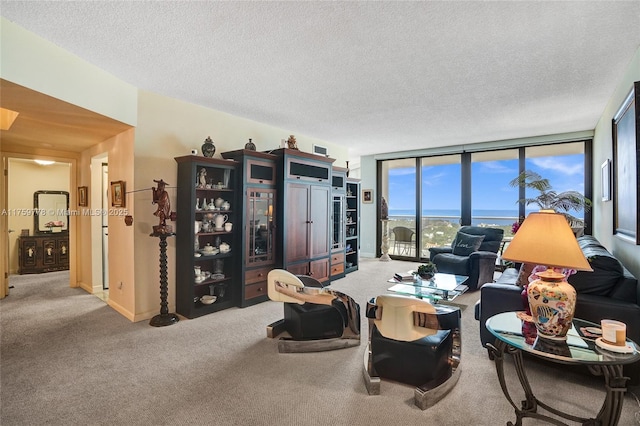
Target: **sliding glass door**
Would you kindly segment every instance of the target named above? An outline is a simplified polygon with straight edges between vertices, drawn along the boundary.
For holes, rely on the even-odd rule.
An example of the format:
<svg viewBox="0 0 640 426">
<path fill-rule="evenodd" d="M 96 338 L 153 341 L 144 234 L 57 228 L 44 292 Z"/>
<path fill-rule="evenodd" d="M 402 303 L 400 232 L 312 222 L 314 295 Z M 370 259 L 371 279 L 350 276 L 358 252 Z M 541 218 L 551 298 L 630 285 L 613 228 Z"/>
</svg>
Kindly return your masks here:
<svg viewBox="0 0 640 426">
<path fill-rule="evenodd" d="M 416 214 L 417 210 L 416 201 L 416 158 L 406 159 L 383 161 L 381 170 L 382 178 L 381 195 L 387 201 L 389 212 L 388 232 L 390 240 L 389 249 L 389 255 L 396 257 L 416 257 Z"/>
</svg>

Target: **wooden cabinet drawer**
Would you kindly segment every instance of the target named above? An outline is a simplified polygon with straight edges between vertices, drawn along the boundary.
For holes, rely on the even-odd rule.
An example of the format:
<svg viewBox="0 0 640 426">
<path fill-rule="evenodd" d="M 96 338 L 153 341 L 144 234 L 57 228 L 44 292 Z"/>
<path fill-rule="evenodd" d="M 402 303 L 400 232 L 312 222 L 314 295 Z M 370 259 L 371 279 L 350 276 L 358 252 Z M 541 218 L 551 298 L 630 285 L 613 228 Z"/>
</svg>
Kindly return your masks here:
<svg viewBox="0 0 640 426">
<path fill-rule="evenodd" d="M 344 263 L 340 263 L 331 266 L 331 276 L 333 276 L 344 273 Z"/>
<path fill-rule="evenodd" d="M 266 283 L 269 271 L 273 269 L 272 267 L 266 267 L 264 268 L 255 269 L 251 270 L 247 270 L 245 273 L 245 285 L 254 284 L 258 282 L 264 281 Z"/>
<path fill-rule="evenodd" d="M 345 259 L 345 257 L 344 253 L 340 252 L 342 253 L 335 253 L 331 255 L 331 262 L 332 266 L 337 264 L 340 263 L 344 263 Z"/>
<path fill-rule="evenodd" d="M 244 291 L 244 296 L 245 300 L 266 296 L 268 295 L 267 288 L 267 280 L 256 284 L 246 285 Z"/>
</svg>

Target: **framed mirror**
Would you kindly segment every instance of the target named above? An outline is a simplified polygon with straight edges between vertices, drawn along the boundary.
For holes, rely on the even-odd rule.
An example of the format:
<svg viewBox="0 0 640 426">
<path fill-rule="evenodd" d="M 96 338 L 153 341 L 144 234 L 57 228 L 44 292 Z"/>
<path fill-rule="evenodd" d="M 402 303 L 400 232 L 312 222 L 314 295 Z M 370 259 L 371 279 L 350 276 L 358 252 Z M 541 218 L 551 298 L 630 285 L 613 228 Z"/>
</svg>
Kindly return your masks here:
<svg viewBox="0 0 640 426">
<path fill-rule="evenodd" d="M 34 232 L 37 234 L 68 232 L 69 200 L 69 193 L 66 191 L 48 191 L 43 190 L 34 192 Z"/>
</svg>

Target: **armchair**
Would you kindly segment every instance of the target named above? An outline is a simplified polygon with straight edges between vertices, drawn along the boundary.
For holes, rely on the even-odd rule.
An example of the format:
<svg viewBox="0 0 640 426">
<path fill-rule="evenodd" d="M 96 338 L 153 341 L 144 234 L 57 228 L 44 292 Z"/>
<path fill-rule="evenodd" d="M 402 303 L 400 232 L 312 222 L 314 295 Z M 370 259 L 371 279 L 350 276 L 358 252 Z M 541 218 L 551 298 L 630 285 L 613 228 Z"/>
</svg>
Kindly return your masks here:
<svg viewBox="0 0 640 426">
<path fill-rule="evenodd" d="M 356 346 L 360 345 L 360 314 L 359 305 L 350 297 L 342 293 L 322 286 L 320 282 L 310 276 L 297 276 L 285 270 L 276 269 L 269 272 L 268 277 L 268 296 L 273 301 L 284 302 L 284 318 L 267 326 L 267 337 L 275 338 L 279 336 L 278 345 L 279 352 L 312 352 L 332 350 Z"/>
<path fill-rule="evenodd" d="M 436 307 L 424 299 L 395 295 L 381 295 L 367 305 L 367 315 L 370 327 L 368 348 L 364 356 L 364 379 L 369 395 L 379 395 L 381 377 L 416 387 L 414 391 L 414 403 L 423 410 L 433 405 L 448 393 L 458 381 L 460 373 L 459 365 L 461 348 L 460 331 L 461 314 L 459 308 L 442 305 Z"/>
<path fill-rule="evenodd" d="M 462 226 L 458 232 L 450 247 L 430 247 L 430 260 L 435 263 L 439 272 L 469 276 L 467 283 L 470 290 L 475 290 L 481 284 L 492 282 L 498 252 L 504 233 L 503 229 L 486 227 L 468 226 Z"/>
</svg>

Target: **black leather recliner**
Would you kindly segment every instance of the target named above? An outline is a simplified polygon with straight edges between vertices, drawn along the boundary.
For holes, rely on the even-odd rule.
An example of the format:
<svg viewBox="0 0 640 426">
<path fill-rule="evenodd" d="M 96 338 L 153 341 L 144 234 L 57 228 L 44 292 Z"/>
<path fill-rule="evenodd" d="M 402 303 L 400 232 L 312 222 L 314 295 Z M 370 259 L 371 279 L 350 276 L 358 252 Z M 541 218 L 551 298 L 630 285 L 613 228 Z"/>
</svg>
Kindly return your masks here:
<svg viewBox="0 0 640 426">
<path fill-rule="evenodd" d="M 504 233 L 502 229 L 497 228 L 470 226 L 462 226 L 454 240 L 451 247 L 433 247 L 429 249 L 431 261 L 436 264 L 438 272 L 467 276 L 470 278 L 464 283 L 472 290 L 476 290 L 478 286 L 488 282 L 492 282 L 496 264 L 497 253 L 500 248 Z M 480 238 L 479 247 L 472 251 L 471 243 L 477 243 Z M 472 240 L 467 235 L 478 238 L 474 241 L 469 242 L 464 240 Z M 461 246 L 465 250 L 459 250 Z"/>
<path fill-rule="evenodd" d="M 460 371 L 459 367 L 461 346 L 460 331 L 460 321 L 461 317 L 459 308 L 441 305 L 437 306 L 431 305 L 427 300 L 397 295 L 381 295 L 368 303 L 367 310 L 370 326 L 370 337 L 368 349 L 365 353 L 364 366 L 365 384 L 370 395 L 380 394 L 380 377 L 414 386 L 414 401 L 419 408 L 425 409 L 434 404 L 448 393 L 458 381 Z"/>
<path fill-rule="evenodd" d="M 324 351 L 358 346 L 360 342 L 360 307 L 352 298 L 345 294 L 323 286 L 318 280 L 308 276 L 297 276 L 285 270 L 275 269 L 268 273 L 268 296 L 273 301 L 284 302 L 284 318 L 267 326 L 267 336 L 271 338 L 278 338 L 278 351 L 283 352 L 307 352 Z"/>
</svg>

